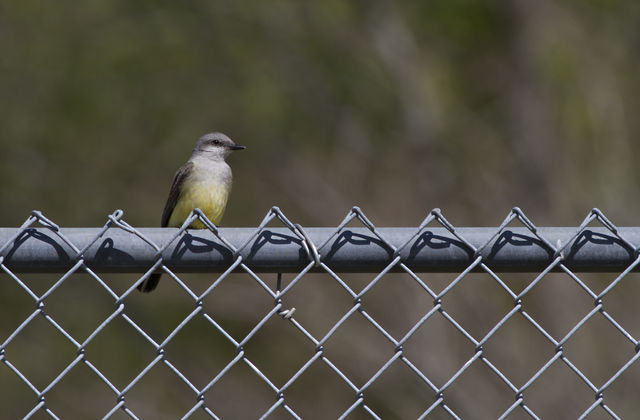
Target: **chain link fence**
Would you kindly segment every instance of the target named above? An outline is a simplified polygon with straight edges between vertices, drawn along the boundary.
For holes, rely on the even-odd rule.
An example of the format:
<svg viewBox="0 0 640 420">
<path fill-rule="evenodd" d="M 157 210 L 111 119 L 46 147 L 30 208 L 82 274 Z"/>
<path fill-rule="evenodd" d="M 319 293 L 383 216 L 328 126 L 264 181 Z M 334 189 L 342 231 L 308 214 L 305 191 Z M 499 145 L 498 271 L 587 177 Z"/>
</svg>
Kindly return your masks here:
<svg viewBox="0 0 640 420">
<path fill-rule="evenodd" d="M 606 418 L 634 418 L 640 410 L 638 356 L 640 331 L 637 272 L 640 228 L 618 228 L 595 208 L 576 228 L 539 228 L 517 207 L 495 228 L 455 228 L 437 208 L 416 228 L 384 228 L 375 226 L 360 209 L 354 207 L 336 228 L 305 228 L 290 221 L 278 208 L 272 208 L 257 228 L 216 228 L 196 209 L 180 229 L 135 228 L 125 221 L 121 210 L 110 215 L 102 229 L 61 228 L 36 210 L 20 228 L 0 228 L 0 405 L 6 418 Z M 153 294 L 140 294 L 135 287 L 156 270 L 164 273 L 159 287 Z M 209 230 L 187 230 L 188 224 L 199 218 Z"/>
</svg>

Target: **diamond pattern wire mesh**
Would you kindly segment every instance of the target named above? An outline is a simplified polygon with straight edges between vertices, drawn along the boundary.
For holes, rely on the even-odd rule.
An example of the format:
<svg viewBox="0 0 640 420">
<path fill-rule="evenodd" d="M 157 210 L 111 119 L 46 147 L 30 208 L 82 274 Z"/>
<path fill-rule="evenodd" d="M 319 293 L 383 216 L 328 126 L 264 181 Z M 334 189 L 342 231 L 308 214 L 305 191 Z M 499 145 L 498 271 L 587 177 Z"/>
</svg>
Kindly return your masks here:
<svg viewBox="0 0 640 420">
<path fill-rule="evenodd" d="M 274 206 L 244 245 L 237 249 L 197 209 L 165 245 L 156 244 L 124 220 L 122 210 L 114 212 L 92 242 L 78 249 L 56 224 L 35 210 L 9 241 L 0 244 L 1 291 L 12 285 L 14 295 L 29 303 L 10 317 L 5 312 L 14 308 L 4 303 L 0 333 L 2 407 L 11 407 L 14 416 L 63 418 L 70 413 L 88 413 L 76 407 L 94 407 L 90 416 L 107 418 L 178 417 L 244 418 L 250 405 L 254 410 L 251 415 L 264 418 L 444 418 L 579 417 L 601 416 L 619 418 L 640 409 L 634 393 L 640 383 L 640 373 L 634 371 L 640 347 L 631 331 L 638 328 L 637 318 L 624 313 L 614 316 L 621 299 L 633 300 L 631 293 L 613 294 L 625 283 L 630 283 L 640 259 L 637 246 L 626 239 L 597 208 L 591 211 L 567 243 L 550 243 L 520 209 L 514 207 L 486 244 L 476 248 L 435 208 L 405 244 L 396 246 L 355 206 L 324 243 L 313 243 L 302 226 L 293 223 Z M 200 290 L 164 265 L 161 257 L 140 277 L 129 278 L 121 291 L 112 285 L 107 274 L 98 275 L 88 267 L 82 254 L 114 226 L 144 241 L 160 255 L 197 217 L 233 252 L 233 263 Z M 13 273 L 5 263 L 6 253 L 26 229 L 38 224 L 50 230 L 77 253 L 74 265 L 39 293 L 28 275 Z M 598 223 L 634 252 L 633 262 L 612 279 L 589 281 L 563 264 L 571 243 L 592 223 Z M 540 274 L 512 282 L 511 275 L 494 273 L 480 252 L 513 222 L 522 224 L 554 258 Z M 318 251 L 354 223 L 362 225 L 392 252 L 386 267 L 374 276 L 334 272 Z M 309 263 L 294 276 L 256 274 L 239 253 L 273 222 L 280 223 L 298 238 Z M 472 257 L 467 268 L 453 277 L 413 272 L 399 254 L 423 233 L 433 226 L 444 227 L 466 247 Z M 93 297 L 75 295 L 68 290 L 78 274 L 90 278 L 99 290 L 91 293 L 113 306 L 89 326 L 90 313 L 72 314 L 85 329 L 79 334 L 51 310 L 58 299 L 68 299 L 58 305 L 70 306 L 79 301 L 91 307 Z M 157 269 L 165 271 L 162 287 L 173 287 L 166 300 L 136 292 L 136 286 Z M 223 295 L 238 276 L 251 281 L 255 298 Z M 160 332 L 174 298 L 189 308 L 167 332 Z M 78 388 L 64 384 L 82 370 L 81 389 L 90 377 L 93 388 L 77 398 Z M 318 276 L 334 285 L 331 295 L 314 289 Z M 228 315 L 218 315 L 209 302 L 213 299 L 232 308 Z M 234 326 L 234 308 L 243 315 L 254 313 L 241 327 Z M 573 294 L 565 295 L 542 288 L 560 282 Z M 124 355 L 114 358 L 117 370 L 102 361 L 118 351 Z M 169 376 L 168 395 L 155 392 Z M 177 342 L 197 358 L 176 353 Z M 116 325 L 128 333 L 115 336 L 108 331 Z M 169 410 L 157 400 L 177 400 Z M 402 295 L 393 290 L 402 283 L 408 292 Z M 328 295 L 332 306 L 315 303 Z M 148 308 L 142 314 L 138 307 L 144 299 Z M 320 401 L 332 401 L 326 407 L 315 405 Z M 590 302 L 591 308 L 570 302 Z M 264 397 L 254 397 L 257 387 Z M 38 348 L 40 361 L 31 351 Z M 474 292 L 459 295 L 471 287 Z"/>
</svg>

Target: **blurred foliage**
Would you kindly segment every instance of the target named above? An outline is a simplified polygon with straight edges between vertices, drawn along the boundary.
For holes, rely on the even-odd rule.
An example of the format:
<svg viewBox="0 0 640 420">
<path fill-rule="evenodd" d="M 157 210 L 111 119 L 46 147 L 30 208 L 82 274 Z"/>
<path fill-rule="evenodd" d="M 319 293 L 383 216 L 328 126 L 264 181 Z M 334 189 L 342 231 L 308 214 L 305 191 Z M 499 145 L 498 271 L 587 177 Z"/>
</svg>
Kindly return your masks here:
<svg viewBox="0 0 640 420">
<path fill-rule="evenodd" d="M 538 225 L 577 225 L 592 207 L 600 207 L 616 224 L 636 225 L 640 202 L 637 188 L 639 143 L 640 75 L 640 3 L 618 0 L 525 1 L 351 1 L 296 2 L 292 0 L 227 2 L 196 0 L 190 2 L 102 0 L 87 2 L 0 1 L 0 221 L 3 226 L 18 226 L 36 208 L 63 226 L 99 226 L 115 208 L 123 208 L 128 222 L 136 226 L 157 226 L 174 171 L 187 159 L 196 139 L 207 131 L 221 130 L 248 149 L 229 158 L 234 171 L 234 189 L 223 225 L 254 227 L 273 204 L 282 208 L 289 218 L 304 225 L 336 225 L 353 205 L 359 205 L 378 226 L 416 226 L 434 206 L 457 225 L 496 226 L 514 205 L 520 206 Z"/>
<path fill-rule="evenodd" d="M 640 38 L 640 6 L 629 2 L 575 1 L 558 4 L 550 1 L 346 2 L 163 2 L 99 0 L 88 4 L 66 1 L 47 4 L 31 0 L 2 3 L 0 10 L 0 84 L 2 125 L 0 165 L 3 226 L 16 225 L 35 207 L 69 226 L 99 225 L 108 211 L 122 207 L 132 223 L 156 226 L 174 170 L 186 160 L 197 137 L 213 129 L 223 131 L 249 149 L 230 158 L 235 171 L 235 188 L 225 221 L 226 225 L 254 225 L 271 205 L 278 205 L 303 224 L 333 225 L 356 203 L 383 225 L 415 225 L 431 207 L 440 207 L 461 224 L 495 225 L 510 207 L 520 205 L 540 223 L 575 224 L 592 206 L 599 206 L 620 223 L 632 223 L 639 206 L 636 191 L 638 142 L 633 140 L 639 124 L 634 115 L 640 104 L 637 46 Z"/>
</svg>

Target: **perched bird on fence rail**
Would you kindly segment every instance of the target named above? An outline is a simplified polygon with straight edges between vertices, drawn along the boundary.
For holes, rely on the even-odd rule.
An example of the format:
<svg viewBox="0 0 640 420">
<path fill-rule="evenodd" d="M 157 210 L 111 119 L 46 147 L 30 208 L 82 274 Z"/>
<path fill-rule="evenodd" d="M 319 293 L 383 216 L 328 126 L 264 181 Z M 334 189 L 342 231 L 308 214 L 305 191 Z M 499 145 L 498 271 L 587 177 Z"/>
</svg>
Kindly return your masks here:
<svg viewBox="0 0 640 420">
<path fill-rule="evenodd" d="M 225 160 L 232 151 L 245 149 L 245 146 L 237 145 L 227 136 L 218 132 L 212 132 L 199 138 L 189 159 L 176 173 L 162 214 L 161 227 L 180 227 L 195 208 L 202 210 L 209 220 L 217 226 L 220 222 L 223 216 L 232 184 L 232 170 Z M 138 290 L 145 292 L 152 292 L 158 284 L 161 274 L 154 273 L 138 286 Z M 191 223 L 190 228 L 201 229 L 206 227 L 198 219 Z"/>
</svg>

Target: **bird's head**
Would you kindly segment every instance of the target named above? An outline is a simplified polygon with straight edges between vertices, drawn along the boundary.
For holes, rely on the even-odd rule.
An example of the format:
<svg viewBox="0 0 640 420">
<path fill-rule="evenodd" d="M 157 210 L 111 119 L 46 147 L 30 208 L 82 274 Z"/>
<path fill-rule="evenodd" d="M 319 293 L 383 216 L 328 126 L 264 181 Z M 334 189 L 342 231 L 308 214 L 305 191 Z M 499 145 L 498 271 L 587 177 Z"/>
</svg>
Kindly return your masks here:
<svg viewBox="0 0 640 420">
<path fill-rule="evenodd" d="M 245 146 L 238 145 L 225 134 L 218 132 L 213 132 L 204 135 L 198 139 L 194 149 L 194 154 L 202 154 L 208 157 L 214 158 L 219 157 L 225 159 L 232 151 L 245 149 Z"/>
</svg>

